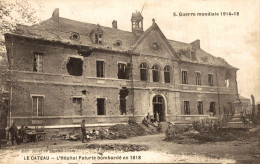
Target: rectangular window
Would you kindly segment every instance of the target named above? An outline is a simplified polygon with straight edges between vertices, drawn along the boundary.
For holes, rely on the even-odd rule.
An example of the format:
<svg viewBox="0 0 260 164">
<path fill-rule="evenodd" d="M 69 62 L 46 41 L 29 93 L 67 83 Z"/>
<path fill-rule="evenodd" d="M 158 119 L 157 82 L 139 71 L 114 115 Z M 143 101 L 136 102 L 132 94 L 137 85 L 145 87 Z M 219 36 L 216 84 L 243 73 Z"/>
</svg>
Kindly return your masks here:
<svg viewBox="0 0 260 164">
<path fill-rule="evenodd" d="M 95 43 L 98 44 L 102 44 L 102 34 L 100 34 L 96 33 L 95 36 Z"/>
<path fill-rule="evenodd" d="M 201 76 L 200 72 L 195 72 L 196 84 L 197 85 L 199 85 L 200 87 L 201 83 Z"/>
<path fill-rule="evenodd" d="M 130 75 L 130 63 L 125 64 L 127 63 L 118 63 L 118 79 L 129 79 Z"/>
<path fill-rule="evenodd" d="M 189 101 L 184 101 L 184 114 L 186 115 L 190 115 L 190 108 Z"/>
<path fill-rule="evenodd" d="M 73 106 L 75 114 L 76 115 L 82 115 L 82 98 L 78 97 L 74 97 L 73 100 Z"/>
<path fill-rule="evenodd" d="M 126 98 L 127 96 L 129 91 L 125 88 L 124 88 L 122 89 L 121 89 L 119 94 L 120 102 L 120 114 L 122 115 L 126 115 Z"/>
<path fill-rule="evenodd" d="M 145 69 L 140 69 L 141 81 L 147 81 L 147 70 Z"/>
<path fill-rule="evenodd" d="M 32 101 L 33 115 L 34 116 L 42 116 L 44 115 L 43 110 L 43 97 L 41 96 L 33 96 L 32 99 L 33 103 Z"/>
<path fill-rule="evenodd" d="M 153 82 L 159 82 L 159 71 L 158 70 L 154 70 L 152 71 L 153 75 Z"/>
<path fill-rule="evenodd" d="M 165 83 L 170 83 L 170 72 L 168 71 L 164 71 L 164 77 Z"/>
<path fill-rule="evenodd" d="M 187 73 L 187 71 L 182 70 L 182 84 L 188 84 Z"/>
<path fill-rule="evenodd" d="M 198 101 L 198 112 L 199 114 L 203 114 L 203 102 L 202 101 Z"/>
<path fill-rule="evenodd" d="M 105 115 L 105 99 L 103 98 L 97 98 L 97 114 L 100 115 Z"/>
<path fill-rule="evenodd" d="M 208 82 L 209 86 L 214 86 L 213 79 L 213 74 L 208 74 Z"/>
<path fill-rule="evenodd" d="M 96 61 L 96 69 L 97 77 L 104 77 L 104 61 Z"/>
<path fill-rule="evenodd" d="M 210 102 L 210 107 L 209 112 L 214 114 L 213 115 L 213 116 L 216 115 L 215 102 Z"/>
<path fill-rule="evenodd" d="M 34 53 L 34 58 L 33 71 L 38 72 L 43 72 L 43 53 Z"/>
</svg>

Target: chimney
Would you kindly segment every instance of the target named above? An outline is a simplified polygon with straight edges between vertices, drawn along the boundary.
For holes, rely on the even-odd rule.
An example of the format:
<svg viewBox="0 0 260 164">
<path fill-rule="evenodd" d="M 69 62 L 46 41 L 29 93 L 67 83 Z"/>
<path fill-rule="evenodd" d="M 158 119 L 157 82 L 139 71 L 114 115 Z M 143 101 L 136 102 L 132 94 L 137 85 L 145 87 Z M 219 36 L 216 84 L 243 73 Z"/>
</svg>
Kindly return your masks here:
<svg viewBox="0 0 260 164">
<path fill-rule="evenodd" d="M 117 29 L 117 21 L 113 20 L 112 25 L 113 28 L 116 29 Z"/>
<path fill-rule="evenodd" d="M 192 48 L 196 50 L 196 49 L 200 49 L 200 40 L 196 39 L 198 40 L 196 40 L 189 44 L 193 45 L 192 46 Z"/>
<path fill-rule="evenodd" d="M 59 19 L 59 8 L 57 8 L 53 11 L 52 18 L 52 19 L 57 20 Z"/>
</svg>

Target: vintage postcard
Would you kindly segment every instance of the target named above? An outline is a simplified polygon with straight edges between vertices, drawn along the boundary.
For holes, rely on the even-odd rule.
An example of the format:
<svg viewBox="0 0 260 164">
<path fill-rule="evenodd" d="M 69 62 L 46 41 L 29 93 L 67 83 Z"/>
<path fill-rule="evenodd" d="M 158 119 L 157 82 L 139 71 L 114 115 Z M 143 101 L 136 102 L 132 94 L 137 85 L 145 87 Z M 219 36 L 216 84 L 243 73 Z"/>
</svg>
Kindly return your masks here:
<svg viewBox="0 0 260 164">
<path fill-rule="evenodd" d="M 163 0 L 65 0 L 0 0 L 0 7 L 0 164 L 17 163 L 54 163 L 71 164 L 100 163 L 260 163 L 260 35 L 260 0 Z"/>
</svg>

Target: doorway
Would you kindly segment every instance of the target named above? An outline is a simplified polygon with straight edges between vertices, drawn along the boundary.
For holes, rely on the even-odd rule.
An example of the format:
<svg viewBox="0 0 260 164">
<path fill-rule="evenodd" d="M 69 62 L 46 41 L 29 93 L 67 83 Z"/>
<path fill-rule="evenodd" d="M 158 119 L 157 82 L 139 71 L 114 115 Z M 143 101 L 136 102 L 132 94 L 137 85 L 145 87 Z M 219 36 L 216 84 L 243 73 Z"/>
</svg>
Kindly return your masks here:
<svg viewBox="0 0 260 164">
<path fill-rule="evenodd" d="M 153 110 L 154 118 L 156 118 L 156 113 L 158 113 L 159 117 L 159 122 L 164 122 L 166 121 L 165 114 L 165 107 L 164 98 L 162 96 L 158 95 L 156 95 L 155 97 L 154 95 L 153 102 Z"/>
</svg>

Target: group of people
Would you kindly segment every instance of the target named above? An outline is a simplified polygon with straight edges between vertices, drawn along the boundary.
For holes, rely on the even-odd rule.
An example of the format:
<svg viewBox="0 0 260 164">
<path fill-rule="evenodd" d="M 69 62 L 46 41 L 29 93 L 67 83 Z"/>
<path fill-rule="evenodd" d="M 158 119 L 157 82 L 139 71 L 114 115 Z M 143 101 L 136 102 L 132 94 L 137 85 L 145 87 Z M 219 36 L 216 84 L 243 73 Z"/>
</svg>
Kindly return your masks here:
<svg viewBox="0 0 260 164">
<path fill-rule="evenodd" d="M 156 123 L 159 122 L 159 113 L 157 112 L 154 113 L 154 115 L 150 115 L 149 111 L 146 117 L 144 117 L 144 118 L 142 122 L 142 123 L 148 127 L 148 125 L 152 123 Z"/>
<path fill-rule="evenodd" d="M 18 145 L 23 142 L 24 142 L 24 140 L 26 133 L 26 128 L 22 125 L 20 129 L 18 131 L 17 125 L 16 127 L 16 123 L 12 123 L 14 124 L 8 129 L 10 130 L 8 130 L 11 135 L 11 142 L 13 146 L 14 144 L 14 140 L 16 141 L 17 145 Z"/>
</svg>

